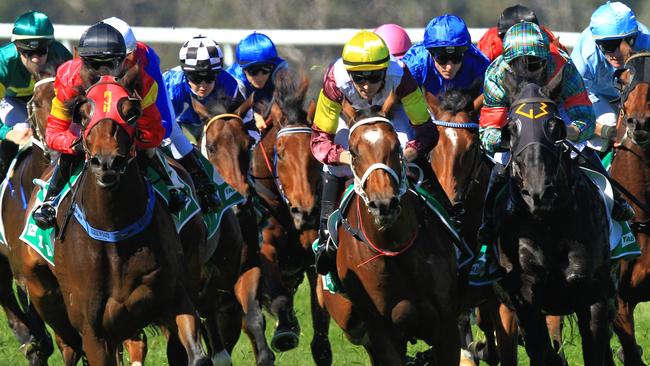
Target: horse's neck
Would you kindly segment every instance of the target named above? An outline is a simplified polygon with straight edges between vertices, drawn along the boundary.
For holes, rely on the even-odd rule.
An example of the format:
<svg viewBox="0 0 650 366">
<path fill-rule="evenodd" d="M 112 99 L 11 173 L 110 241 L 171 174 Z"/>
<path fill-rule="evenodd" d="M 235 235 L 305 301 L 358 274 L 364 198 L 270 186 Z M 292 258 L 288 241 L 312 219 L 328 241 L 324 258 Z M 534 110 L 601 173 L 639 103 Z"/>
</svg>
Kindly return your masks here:
<svg viewBox="0 0 650 366">
<path fill-rule="evenodd" d="M 87 169 L 77 198 L 77 202 L 82 208 L 90 225 L 96 228 L 109 231 L 122 228 L 138 220 L 144 214 L 148 200 L 147 188 L 139 170 L 136 160 L 132 160 L 126 171 L 120 177 L 120 182 L 115 189 L 104 189 L 98 186 L 96 178 L 91 171 Z"/>
<path fill-rule="evenodd" d="M 380 230 L 377 226 L 373 217 L 368 210 L 368 208 L 358 195 L 354 204 L 358 207 L 357 213 L 359 220 L 359 230 L 363 229 L 363 233 L 370 242 L 379 249 L 388 250 L 397 250 L 409 244 L 417 233 L 419 222 L 413 202 L 405 195 L 400 202 L 401 211 L 395 222 L 391 227 Z"/>
<path fill-rule="evenodd" d="M 647 206 L 650 204 L 650 150 L 630 143 L 625 146 L 623 150 L 619 150 L 613 163 L 612 170 L 612 176 L 638 199 Z M 641 221 L 649 219 L 648 214 L 642 209 L 636 211 L 636 220 Z"/>
</svg>

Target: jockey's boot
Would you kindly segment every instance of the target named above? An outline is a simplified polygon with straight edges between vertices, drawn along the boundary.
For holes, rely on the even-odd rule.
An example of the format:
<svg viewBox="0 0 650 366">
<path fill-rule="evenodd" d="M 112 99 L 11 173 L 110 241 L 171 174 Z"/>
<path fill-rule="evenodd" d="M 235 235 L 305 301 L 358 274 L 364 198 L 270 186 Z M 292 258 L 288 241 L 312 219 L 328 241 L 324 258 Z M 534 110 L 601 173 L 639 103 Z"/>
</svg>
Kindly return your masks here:
<svg viewBox="0 0 650 366">
<path fill-rule="evenodd" d="M 635 211 L 627 201 L 623 198 L 621 194 L 617 189 L 613 189 L 613 196 L 614 202 L 611 215 L 615 221 L 628 221 L 633 219 L 635 215 Z"/>
<path fill-rule="evenodd" d="M 315 261 L 316 271 L 320 274 L 325 275 L 331 271 L 336 270 L 336 254 L 338 249 L 334 243 L 329 240 L 329 233 L 327 227 L 327 222 L 330 215 L 335 211 L 339 198 L 342 185 L 341 179 L 327 172 L 323 172 L 323 181 L 319 235 L 318 242 L 315 251 Z"/>
<path fill-rule="evenodd" d="M 47 190 L 43 203 L 34 210 L 32 214 L 32 217 L 38 227 L 44 230 L 48 229 L 54 226 L 56 222 L 56 210 L 54 206 L 54 202 L 69 179 L 69 174 L 74 168 L 74 166 L 77 161 L 72 155 L 62 154 L 55 166 L 52 173 Z"/>
<path fill-rule="evenodd" d="M 497 237 L 497 224 L 494 215 L 494 210 L 497 197 L 499 193 L 507 183 L 507 177 L 504 166 L 496 163 L 492 170 L 488 185 L 483 213 L 482 223 L 478 231 L 477 236 L 478 243 L 481 245 L 480 251 L 473 265 L 469 275 L 469 282 L 473 285 L 480 285 L 489 284 L 495 281 L 500 277 L 498 263 L 497 265 L 495 247 Z"/>
<path fill-rule="evenodd" d="M 195 185 L 197 194 L 202 211 L 206 213 L 216 212 L 221 207 L 221 201 L 219 198 L 216 185 L 204 169 L 200 161 L 198 153 L 194 148 L 190 152 L 180 159 L 178 161 L 188 172 L 191 176 Z"/>
<path fill-rule="evenodd" d="M 189 197 L 183 189 L 176 187 L 172 181 L 168 171 L 156 153 L 155 149 L 142 150 L 138 156 L 138 162 L 143 170 L 149 167 L 152 168 L 168 188 L 170 198 L 168 204 L 169 211 L 173 214 L 177 213 L 183 209 L 189 201 Z"/>
</svg>

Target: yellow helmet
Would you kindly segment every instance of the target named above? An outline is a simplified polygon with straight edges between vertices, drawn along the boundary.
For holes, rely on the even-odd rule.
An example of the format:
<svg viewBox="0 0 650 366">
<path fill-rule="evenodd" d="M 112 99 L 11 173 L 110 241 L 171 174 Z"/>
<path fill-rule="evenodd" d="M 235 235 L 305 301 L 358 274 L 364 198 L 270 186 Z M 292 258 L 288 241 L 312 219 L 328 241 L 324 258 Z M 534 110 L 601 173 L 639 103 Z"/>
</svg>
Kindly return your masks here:
<svg viewBox="0 0 650 366">
<path fill-rule="evenodd" d="M 379 35 L 369 31 L 364 30 L 359 32 L 346 43 L 343 48 L 342 57 L 346 70 L 351 71 L 371 71 L 385 69 L 389 66 L 390 59 L 388 47 Z"/>
</svg>

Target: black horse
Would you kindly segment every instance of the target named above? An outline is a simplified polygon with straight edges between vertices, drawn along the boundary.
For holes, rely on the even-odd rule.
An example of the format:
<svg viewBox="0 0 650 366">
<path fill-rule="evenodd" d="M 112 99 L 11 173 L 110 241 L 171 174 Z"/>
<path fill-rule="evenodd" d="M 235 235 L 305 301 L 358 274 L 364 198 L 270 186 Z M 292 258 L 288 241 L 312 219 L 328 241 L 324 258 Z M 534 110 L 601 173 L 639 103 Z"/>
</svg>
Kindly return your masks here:
<svg viewBox="0 0 650 366">
<path fill-rule="evenodd" d="M 567 129 L 563 121 L 556 116 L 558 95 L 562 87 L 562 69 L 545 86 L 526 77 L 526 70 L 514 64 L 515 72 L 507 71 L 504 81 L 506 92 L 509 96 L 510 114 L 502 136 L 503 146 L 509 149 L 511 155 L 506 167 L 509 181 L 496 208 L 499 219 L 499 259 L 505 273 L 501 284 L 504 301 L 515 308 L 531 365 L 561 365 L 561 360 L 550 344 L 545 316 L 576 313 L 582 341 L 584 365 L 604 365 L 612 359 L 609 344 L 607 303 L 613 294 L 613 287 L 609 278 L 609 229 L 605 206 L 595 185 L 581 171 L 575 159 L 571 159 L 566 139 Z"/>
</svg>

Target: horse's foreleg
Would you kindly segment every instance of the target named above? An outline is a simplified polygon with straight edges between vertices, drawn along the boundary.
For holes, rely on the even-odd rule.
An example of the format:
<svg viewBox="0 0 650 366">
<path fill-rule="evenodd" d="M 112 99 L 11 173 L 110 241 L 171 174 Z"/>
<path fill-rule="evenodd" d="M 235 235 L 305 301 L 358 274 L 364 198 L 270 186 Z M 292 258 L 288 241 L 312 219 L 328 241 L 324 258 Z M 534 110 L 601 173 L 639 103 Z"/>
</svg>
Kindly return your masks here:
<svg viewBox="0 0 650 366">
<path fill-rule="evenodd" d="M 63 339 L 57 334 L 55 334 L 55 341 L 60 352 L 62 357 L 64 366 L 75 366 L 82 356 L 80 352 L 78 352 L 63 341 Z"/>
<path fill-rule="evenodd" d="M 311 345 L 312 356 L 317 366 L 326 366 L 332 364 L 332 354 L 331 345 L 328 338 L 328 334 L 330 319 L 329 315 L 319 304 L 317 292 L 317 288 L 316 273 L 314 267 L 309 267 L 306 272 L 310 285 L 310 294 L 312 322 L 314 333 Z"/>
<path fill-rule="evenodd" d="M 578 319 L 578 323 L 582 341 L 583 358 L 585 366 L 600 365 L 604 365 L 605 356 L 605 352 L 610 352 L 609 344 L 607 303 L 606 299 L 593 304 L 587 308 L 580 309 L 576 312 Z"/>
<path fill-rule="evenodd" d="M 242 274 L 235 287 L 235 293 L 240 304 L 241 304 L 244 315 L 242 326 L 244 331 L 251 341 L 258 365 L 273 365 L 275 357 L 268 346 L 264 333 L 265 329 L 265 322 L 263 313 L 259 303 L 258 294 L 261 278 L 261 271 L 259 267 L 254 267 Z"/>
<path fill-rule="evenodd" d="M 614 329 L 619 339 L 623 352 L 623 360 L 625 365 L 643 365 L 641 354 L 637 345 L 634 328 L 634 311 L 636 304 L 622 299 L 619 294 L 617 297 L 617 313 L 613 323 L 614 325 Z"/>
<path fill-rule="evenodd" d="M 199 321 L 193 306 L 187 294 L 180 292 L 176 297 L 177 303 L 176 314 L 173 320 L 170 324 L 171 326 L 170 331 L 175 334 L 186 352 L 188 359 L 187 365 L 192 366 L 201 366 L 210 365 L 211 361 L 206 355 L 202 347 L 199 336 Z"/>
<path fill-rule="evenodd" d="M 366 319 L 365 323 L 367 331 L 366 338 L 363 342 L 373 365 L 392 365 L 405 365 L 405 354 L 399 350 L 393 342 L 388 332 L 380 322 L 379 320 L 370 319 Z M 456 348 L 457 358 L 459 357 L 458 352 Z M 457 337 L 449 337 L 453 339 Z"/>
<path fill-rule="evenodd" d="M 530 359 L 530 366 L 555 365 L 560 366 L 561 362 L 557 356 L 552 350 L 548 331 L 546 324 L 545 316 L 541 313 L 540 309 L 532 305 L 525 303 L 515 303 L 516 313 L 520 322 L 520 327 L 525 343 L 526 351 Z"/>
<path fill-rule="evenodd" d="M 140 366 L 144 365 L 147 352 L 147 338 L 144 330 L 140 330 L 137 336 L 131 338 L 123 342 L 124 349 L 126 350 L 129 355 L 130 365 L 133 366 Z"/>
<path fill-rule="evenodd" d="M 562 346 L 563 341 L 562 337 L 563 323 L 563 316 L 547 316 L 546 318 L 547 326 L 549 330 L 549 335 L 551 339 L 552 343 L 553 350 L 558 354 L 562 361 L 563 365 L 568 365 Z"/>
<path fill-rule="evenodd" d="M 495 297 L 492 301 L 496 305 L 491 314 L 494 324 L 496 324 L 495 331 L 498 345 L 499 359 L 502 366 L 515 366 L 518 364 L 517 355 L 518 339 L 519 335 L 516 317 L 514 311 L 498 301 Z"/>
<path fill-rule="evenodd" d="M 112 345 L 104 339 L 99 338 L 96 332 L 90 324 L 84 324 L 82 331 L 83 349 L 89 364 L 93 366 L 113 366 L 117 365 L 116 359 L 117 345 Z"/>
</svg>

